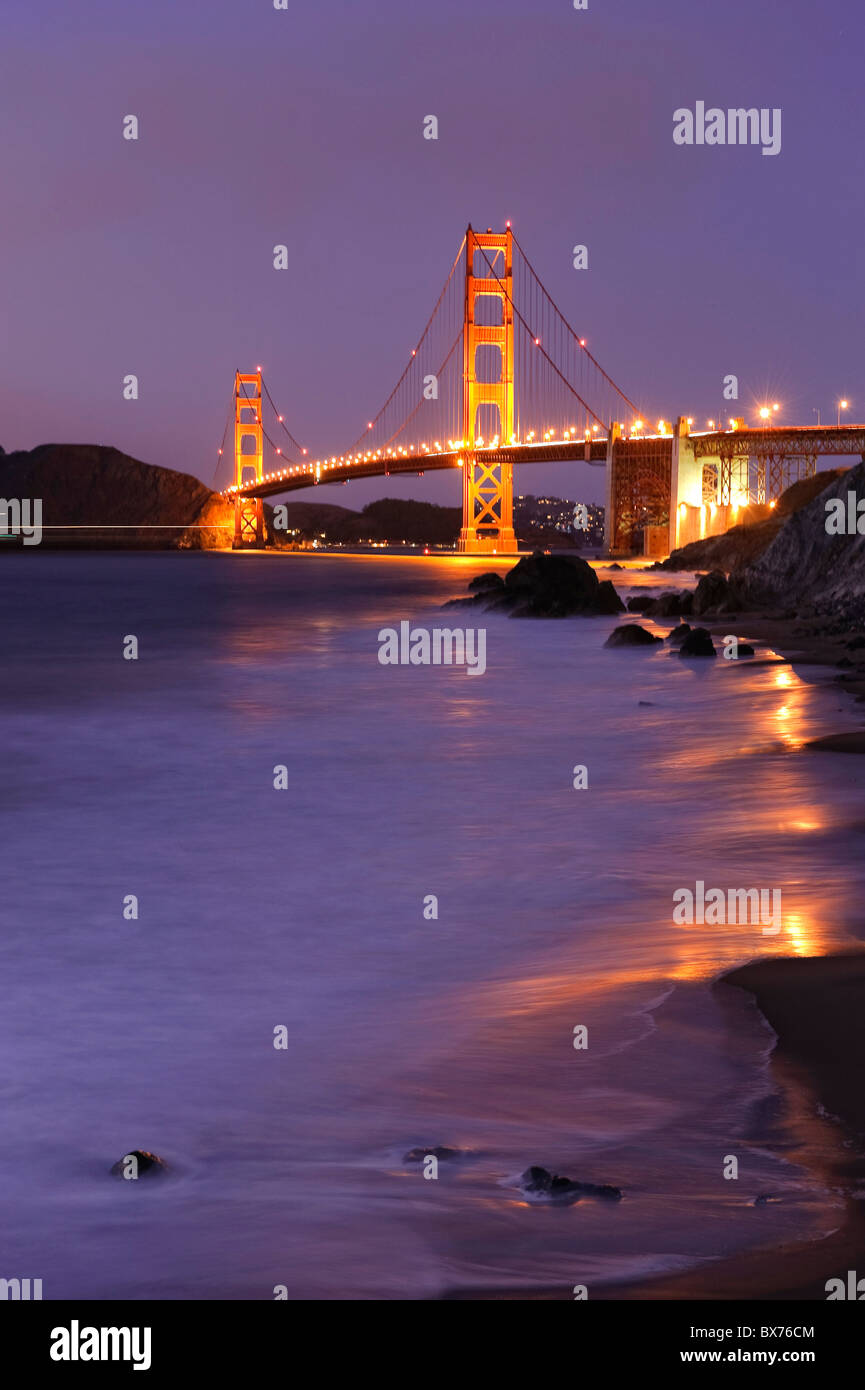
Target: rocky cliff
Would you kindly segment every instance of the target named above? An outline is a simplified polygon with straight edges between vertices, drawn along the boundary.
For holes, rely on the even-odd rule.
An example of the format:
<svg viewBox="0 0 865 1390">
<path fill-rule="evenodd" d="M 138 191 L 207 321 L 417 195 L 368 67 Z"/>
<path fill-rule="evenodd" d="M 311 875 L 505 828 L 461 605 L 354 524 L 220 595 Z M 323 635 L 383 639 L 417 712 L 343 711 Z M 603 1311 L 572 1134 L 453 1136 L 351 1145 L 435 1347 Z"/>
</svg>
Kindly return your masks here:
<svg viewBox="0 0 865 1390">
<path fill-rule="evenodd" d="M 724 534 L 691 543 L 675 551 L 655 568 L 674 571 L 703 570 L 721 570 L 732 572 L 754 564 L 773 542 L 791 516 L 810 504 L 832 484 L 849 475 L 851 470 L 845 467 L 818 472 L 813 478 L 800 480 L 783 493 L 771 515 L 759 521 L 732 527 Z"/>
<path fill-rule="evenodd" d="M 143 463 L 113 448 L 100 446 L 46 444 L 29 451 L 0 454 L 0 497 L 42 499 L 43 546 L 70 548 L 118 547 L 186 549 L 226 548 L 233 542 L 234 507 L 189 474 Z"/>
<path fill-rule="evenodd" d="M 842 501 L 846 513 L 848 493 L 853 493 L 857 499 L 865 500 L 865 466 L 865 461 L 835 477 L 820 495 L 791 514 L 771 542 L 743 574 L 749 591 L 758 597 L 764 595 L 786 602 L 811 601 L 818 611 L 835 611 L 856 619 L 865 616 L 865 534 L 831 534 L 827 532 L 827 502 L 836 498 Z"/>
</svg>

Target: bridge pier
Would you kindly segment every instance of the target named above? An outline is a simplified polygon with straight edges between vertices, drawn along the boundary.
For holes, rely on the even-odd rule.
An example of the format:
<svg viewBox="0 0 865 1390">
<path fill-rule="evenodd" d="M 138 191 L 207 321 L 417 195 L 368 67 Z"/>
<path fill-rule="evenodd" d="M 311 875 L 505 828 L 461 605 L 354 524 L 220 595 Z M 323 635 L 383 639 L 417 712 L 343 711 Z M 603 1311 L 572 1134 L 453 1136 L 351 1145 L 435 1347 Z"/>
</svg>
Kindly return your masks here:
<svg viewBox="0 0 865 1390">
<path fill-rule="evenodd" d="M 497 414 L 499 424 L 492 441 L 507 444 L 513 437 L 514 403 L 514 309 L 512 295 L 512 233 L 510 227 L 503 233 L 476 233 L 469 224 L 466 235 L 466 276 L 463 345 L 463 441 L 467 451 L 463 456 L 463 521 L 457 549 L 464 554 L 516 554 L 518 548 L 513 525 L 513 467 L 511 462 L 490 449 L 478 455 L 472 446 L 478 443 L 477 418 L 481 407 Z M 501 371 L 496 379 L 478 378 L 478 351 L 498 350 Z M 476 305 L 480 298 L 497 300 L 500 306 L 500 322 L 476 323 Z"/>
<path fill-rule="evenodd" d="M 249 480 L 245 475 L 251 471 L 254 482 L 261 483 L 263 476 L 263 441 L 261 372 L 235 374 L 235 480 L 238 488 Z M 236 496 L 235 501 L 235 524 L 233 549 L 262 548 L 265 542 L 263 502 L 261 497 Z M 252 449 L 244 453 L 244 440 L 252 440 Z"/>
</svg>

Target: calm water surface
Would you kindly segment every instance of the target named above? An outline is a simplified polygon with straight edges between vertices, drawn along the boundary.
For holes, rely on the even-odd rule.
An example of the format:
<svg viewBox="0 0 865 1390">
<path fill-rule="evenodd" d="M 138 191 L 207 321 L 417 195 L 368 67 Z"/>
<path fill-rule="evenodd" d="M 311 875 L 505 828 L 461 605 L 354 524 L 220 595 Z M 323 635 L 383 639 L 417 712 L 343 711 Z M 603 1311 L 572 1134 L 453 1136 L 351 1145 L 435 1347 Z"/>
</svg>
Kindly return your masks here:
<svg viewBox="0 0 865 1390">
<path fill-rule="evenodd" d="M 755 1244 L 823 1233 L 839 1223 L 837 1201 L 784 1155 L 766 1062 L 773 1035 L 739 991 L 709 988 L 718 973 L 762 954 L 810 954 L 850 945 L 860 930 L 865 879 L 860 760 L 799 751 L 805 738 L 858 724 L 852 705 L 780 664 L 685 663 L 667 652 L 604 651 L 614 618 L 539 623 L 439 608 L 490 562 L 388 557 L 44 553 L 2 556 L 4 901 L 0 931 L 0 1178 L 4 1277 L 42 1277 L 45 1298 L 270 1298 L 281 1283 L 292 1297 L 414 1298 L 459 1285 L 593 1284 L 687 1265 Z M 377 631 L 400 623 L 486 627 L 488 671 L 379 665 Z M 672 893 L 701 879 L 709 886 L 781 888 L 784 926 L 776 938 L 752 926 L 673 926 Z M 625 1189 L 626 1200 L 553 1209 L 526 1203 L 513 1181 L 529 1163 Z M 170 1183 L 115 1183 L 106 1169 L 134 1146 L 158 1151 L 176 1171 Z M 401 1161 L 407 1148 L 440 1144 L 471 1151 L 432 1182 Z M 640 572 L 611 575 L 622 594 L 657 578 Z M 120 658 L 125 635 L 139 637 L 140 660 Z M 739 1156 L 739 1182 L 722 1180 L 726 1154 Z M 588 766 L 589 790 L 572 789 L 574 764 Z M 274 765 L 288 766 L 289 791 L 273 790 Z M 122 919 L 125 895 L 138 895 L 139 920 Z M 589 1027 L 589 1050 L 573 1049 L 575 1025 Z M 425 895 L 438 896 L 438 920 L 423 920 Z M 288 1029 L 288 1050 L 272 1047 L 278 1025 Z M 754 1209 L 763 1191 L 784 1200 Z"/>
</svg>

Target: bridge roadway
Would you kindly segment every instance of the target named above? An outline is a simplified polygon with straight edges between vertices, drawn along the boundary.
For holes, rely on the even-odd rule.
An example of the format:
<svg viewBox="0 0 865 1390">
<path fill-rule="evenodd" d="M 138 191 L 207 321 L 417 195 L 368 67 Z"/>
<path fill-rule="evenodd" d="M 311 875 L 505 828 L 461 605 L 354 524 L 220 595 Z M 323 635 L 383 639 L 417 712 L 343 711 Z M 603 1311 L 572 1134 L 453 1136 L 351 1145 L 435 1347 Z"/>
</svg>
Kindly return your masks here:
<svg viewBox="0 0 865 1390">
<path fill-rule="evenodd" d="M 447 450 L 389 457 L 356 458 L 292 465 L 264 476 L 261 482 L 250 481 L 240 487 L 226 489 L 226 497 L 262 497 L 284 493 L 315 485 L 338 483 L 358 478 L 396 474 L 418 474 L 427 471 L 459 468 L 466 451 Z M 475 449 L 475 457 L 492 463 L 509 462 L 516 464 L 570 461 L 588 461 L 602 466 L 607 460 L 607 440 L 556 441 L 491 448 L 487 447 Z"/>
<path fill-rule="evenodd" d="M 689 435 L 696 458 L 783 456 L 790 458 L 856 455 L 865 458 L 865 425 L 847 425 L 838 427 L 822 426 L 746 428 Z M 291 465 L 265 475 L 260 482 L 252 481 L 226 490 L 226 497 L 264 497 L 291 492 L 320 484 L 342 483 L 353 479 L 394 474 L 418 474 L 428 471 L 458 468 L 465 451 L 447 449 L 411 454 L 356 456 Z M 556 440 L 475 449 L 475 457 L 492 463 L 507 462 L 518 464 L 581 461 L 603 466 L 608 462 L 609 442 L 605 437 L 587 441 L 580 439 Z M 657 435 L 620 435 L 613 445 L 626 445 L 630 454 L 642 444 L 655 453 L 660 442 L 672 448 L 673 434 Z"/>
</svg>

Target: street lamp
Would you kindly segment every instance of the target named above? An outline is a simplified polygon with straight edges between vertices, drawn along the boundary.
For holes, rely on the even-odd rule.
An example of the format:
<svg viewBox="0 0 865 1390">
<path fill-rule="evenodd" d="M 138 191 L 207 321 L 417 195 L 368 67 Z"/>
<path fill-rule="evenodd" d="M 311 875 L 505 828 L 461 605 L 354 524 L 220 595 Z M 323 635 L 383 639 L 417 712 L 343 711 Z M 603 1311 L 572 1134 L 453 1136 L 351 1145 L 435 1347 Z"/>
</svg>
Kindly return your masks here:
<svg viewBox="0 0 865 1390">
<path fill-rule="evenodd" d="M 818 408 L 812 408 L 812 413 L 815 413 L 817 416 L 817 424 L 819 428 L 821 425 L 821 410 Z"/>
<path fill-rule="evenodd" d="M 768 407 L 765 406 L 760 409 L 759 414 L 761 419 L 765 421 L 770 418 L 771 413 Z"/>
<path fill-rule="evenodd" d="M 838 401 L 838 408 L 837 423 L 840 428 L 840 419 L 841 411 L 849 408 L 849 403 L 846 399 Z"/>
</svg>

